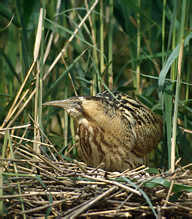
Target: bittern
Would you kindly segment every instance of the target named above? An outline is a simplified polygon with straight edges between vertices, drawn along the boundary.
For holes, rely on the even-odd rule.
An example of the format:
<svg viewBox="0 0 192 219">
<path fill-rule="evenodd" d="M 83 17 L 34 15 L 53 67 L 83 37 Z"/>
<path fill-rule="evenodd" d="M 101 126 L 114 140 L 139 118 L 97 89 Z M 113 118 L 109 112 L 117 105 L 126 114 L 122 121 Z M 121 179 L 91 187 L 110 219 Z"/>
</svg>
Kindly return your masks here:
<svg viewBox="0 0 192 219">
<path fill-rule="evenodd" d="M 53 101 L 45 103 L 44 105 L 50 105 L 64 108 L 76 121 L 76 142 L 79 156 L 86 162 L 88 166 L 96 167 L 103 163 L 102 168 L 109 171 L 119 171 L 121 172 L 127 169 L 132 169 L 147 163 L 147 154 L 161 141 L 163 133 L 163 122 L 162 117 L 155 114 L 154 112 L 139 101 L 125 94 L 118 92 L 112 92 L 112 96 L 107 90 L 94 96 L 83 96 L 71 97 L 66 100 Z"/>
</svg>

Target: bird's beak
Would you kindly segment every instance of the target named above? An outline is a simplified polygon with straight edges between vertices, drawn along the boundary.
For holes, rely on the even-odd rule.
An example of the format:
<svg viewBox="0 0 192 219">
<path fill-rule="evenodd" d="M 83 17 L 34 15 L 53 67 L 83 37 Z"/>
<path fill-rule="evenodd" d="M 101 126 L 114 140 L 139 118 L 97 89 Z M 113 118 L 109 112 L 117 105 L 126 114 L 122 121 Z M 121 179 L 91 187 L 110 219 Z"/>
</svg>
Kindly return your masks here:
<svg viewBox="0 0 192 219">
<path fill-rule="evenodd" d="M 52 101 L 44 103 L 42 104 L 44 105 L 48 105 L 60 107 L 66 109 L 75 108 L 77 105 L 77 103 L 71 100 L 67 99 L 68 100 L 62 100 Z"/>
<path fill-rule="evenodd" d="M 54 106 L 63 107 L 64 103 L 65 100 L 60 100 L 56 101 L 52 101 L 44 103 L 42 104 L 45 105 L 49 105 Z"/>
</svg>

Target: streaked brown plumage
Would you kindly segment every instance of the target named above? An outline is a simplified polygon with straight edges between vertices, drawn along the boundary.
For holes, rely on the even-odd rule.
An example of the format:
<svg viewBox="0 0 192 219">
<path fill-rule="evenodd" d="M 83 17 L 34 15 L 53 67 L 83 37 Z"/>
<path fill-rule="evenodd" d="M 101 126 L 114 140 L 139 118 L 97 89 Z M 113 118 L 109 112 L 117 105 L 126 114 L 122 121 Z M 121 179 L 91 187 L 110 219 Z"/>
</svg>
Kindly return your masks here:
<svg viewBox="0 0 192 219">
<path fill-rule="evenodd" d="M 107 91 L 100 93 L 95 96 L 86 96 L 72 97 L 65 100 L 48 102 L 43 105 L 50 105 L 62 107 L 76 120 L 76 141 L 79 155 L 89 166 L 96 167 L 102 163 L 104 163 L 102 168 L 109 171 L 123 171 L 128 168 L 132 169 L 146 163 L 147 155 L 157 144 L 162 138 L 162 129 L 163 123 L 161 117 L 157 115 L 139 101 L 134 99 L 127 95 L 117 92 L 112 92 L 115 98 Z"/>
</svg>

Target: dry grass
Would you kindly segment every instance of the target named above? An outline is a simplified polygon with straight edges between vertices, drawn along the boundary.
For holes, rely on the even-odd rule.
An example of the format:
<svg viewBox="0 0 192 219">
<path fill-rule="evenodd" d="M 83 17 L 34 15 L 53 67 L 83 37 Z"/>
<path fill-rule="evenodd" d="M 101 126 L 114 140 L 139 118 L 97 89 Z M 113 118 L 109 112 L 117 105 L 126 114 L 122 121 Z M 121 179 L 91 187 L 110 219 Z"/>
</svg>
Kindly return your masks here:
<svg viewBox="0 0 192 219">
<path fill-rule="evenodd" d="M 9 131 L 2 131 L 1 134 L 5 135 L 6 142 L 3 143 L 6 150 L 6 158 L 0 158 L 2 164 L 1 168 L 4 178 L 0 188 L 2 196 L 0 197 L 1 202 L 4 206 L 5 216 L 44 216 L 46 215 L 72 217 L 102 216 L 112 217 L 117 216 L 119 217 L 152 215 L 159 216 L 192 216 L 192 174 L 190 170 L 190 165 L 184 167 L 180 167 L 176 164 L 177 169 L 173 172 L 167 171 L 165 172 L 160 170 L 156 173 L 149 173 L 151 169 L 143 166 L 134 170 L 127 170 L 122 173 L 114 172 L 107 172 L 99 168 L 96 169 L 88 167 L 83 163 L 74 160 L 73 164 L 63 159 L 56 151 L 53 145 L 49 143 L 44 143 L 9 134 Z M 34 143 L 38 144 L 41 154 L 34 151 L 33 146 Z"/>
</svg>

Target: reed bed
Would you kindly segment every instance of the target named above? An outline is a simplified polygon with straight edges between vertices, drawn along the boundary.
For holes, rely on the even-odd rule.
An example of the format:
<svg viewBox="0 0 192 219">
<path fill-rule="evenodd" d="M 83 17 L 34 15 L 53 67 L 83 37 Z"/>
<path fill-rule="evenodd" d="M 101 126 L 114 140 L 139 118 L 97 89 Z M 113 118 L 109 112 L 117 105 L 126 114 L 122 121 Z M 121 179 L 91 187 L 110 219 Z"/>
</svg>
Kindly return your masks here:
<svg viewBox="0 0 192 219">
<path fill-rule="evenodd" d="M 0 132 L 5 136 L 6 142 L 3 146 L 7 148 L 5 158 L 0 158 L 1 166 L 1 194 L 0 199 L 1 209 L 4 208 L 4 216 L 10 217 L 17 216 L 30 216 L 37 217 L 41 216 L 76 217 L 108 217 L 155 216 L 160 218 L 162 216 L 192 216 L 192 178 L 191 165 L 180 167 L 177 162 L 175 172 L 153 169 L 143 166 L 133 170 L 127 170 L 121 173 L 117 172 L 108 172 L 101 169 L 101 166 L 97 168 L 92 168 L 87 166 L 83 163 L 76 160 L 72 162 L 62 158 L 52 144 L 39 142 L 12 135 L 8 131 Z M 33 143 L 37 144 L 41 153 L 37 153 L 33 148 Z"/>
<path fill-rule="evenodd" d="M 0 4 L 0 13 L 3 19 L 1 31 L 2 46 L 0 60 L 1 76 L 0 87 L 0 157 L 0 217 L 21 217 L 25 218 L 29 216 L 64 217 L 120 217 L 143 216 L 168 217 L 175 216 L 192 217 L 192 177 L 191 168 L 192 158 L 191 135 L 192 126 L 191 89 L 191 41 L 192 37 L 191 24 L 191 1 L 133 1 L 105 1 L 101 0 L 87 1 L 41 1 L 31 1 L 32 5 L 3 0 Z M 78 95 L 93 95 L 105 89 L 116 90 L 135 96 L 154 111 L 164 117 L 164 135 L 163 140 L 149 156 L 150 165 L 161 168 L 155 169 L 143 166 L 134 170 L 127 170 L 122 173 L 104 171 L 101 166 L 95 169 L 87 166 L 83 163 L 76 160 L 78 156 L 74 139 L 75 134 L 73 120 L 68 118 L 67 113 L 61 114 L 58 109 L 44 108 L 42 104 L 50 100 L 59 100 Z M 57 123 L 57 127 L 51 123 Z"/>
</svg>

